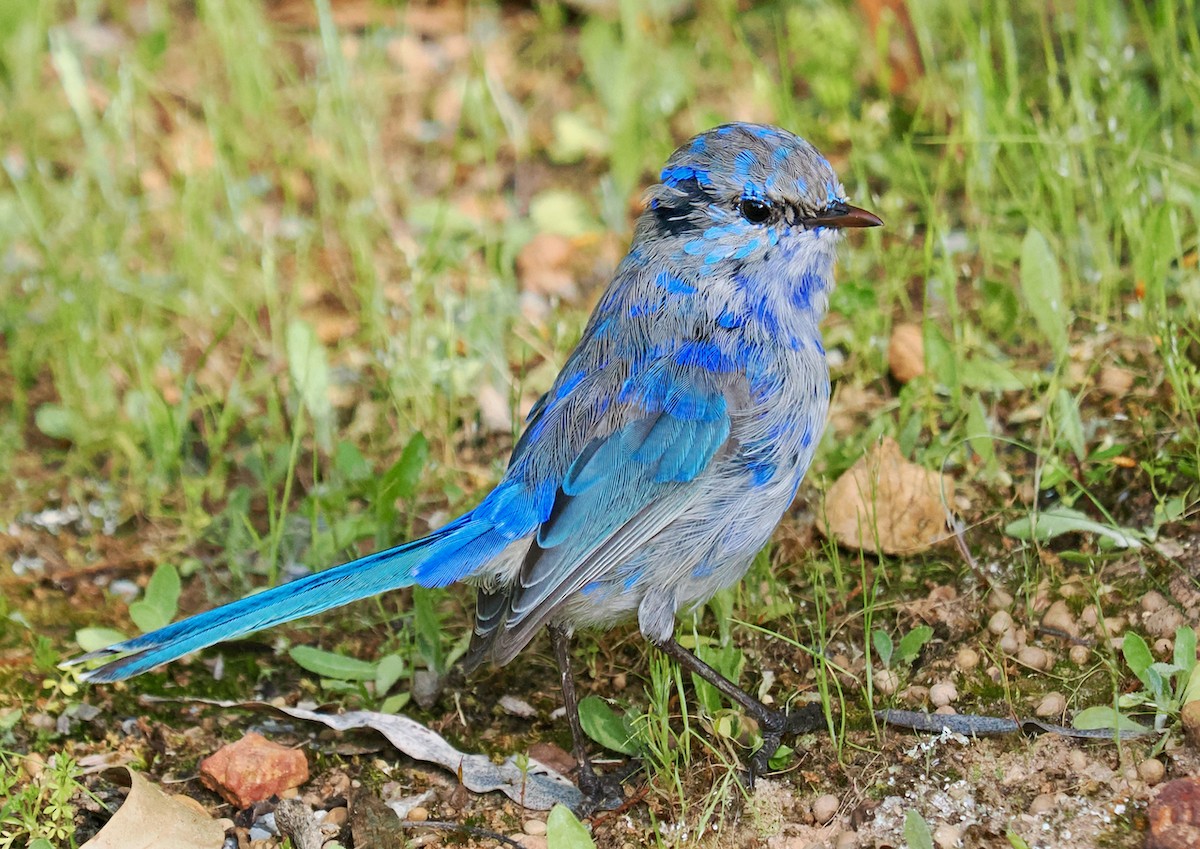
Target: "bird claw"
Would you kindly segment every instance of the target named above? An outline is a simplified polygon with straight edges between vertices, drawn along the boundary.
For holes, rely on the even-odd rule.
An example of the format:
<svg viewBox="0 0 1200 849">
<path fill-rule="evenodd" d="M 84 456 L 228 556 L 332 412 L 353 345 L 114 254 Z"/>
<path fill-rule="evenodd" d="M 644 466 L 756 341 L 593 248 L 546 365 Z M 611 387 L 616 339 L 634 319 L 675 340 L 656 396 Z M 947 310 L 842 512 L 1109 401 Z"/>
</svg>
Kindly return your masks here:
<svg viewBox="0 0 1200 849">
<path fill-rule="evenodd" d="M 615 772 L 604 774 L 597 774 L 591 767 L 590 763 L 581 766 L 578 785 L 583 797 L 576 813 L 582 818 L 590 816 L 598 811 L 609 811 L 618 809 L 625 804 L 624 782 L 642 768 L 641 760 L 633 760 L 625 767 Z"/>
<path fill-rule="evenodd" d="M 783 738 L 809 732 L 821 726 L 823 719 L 820 705 L 810 704 L 794 712 L 766 709 L 756 718 L 763 736 L 763 744 L 753 754 L 743 775 L 743 783 L 747 790 L 754 790 L 755 778 L 770 771 L 769 762 L 781 745 Z"/>
</svg>

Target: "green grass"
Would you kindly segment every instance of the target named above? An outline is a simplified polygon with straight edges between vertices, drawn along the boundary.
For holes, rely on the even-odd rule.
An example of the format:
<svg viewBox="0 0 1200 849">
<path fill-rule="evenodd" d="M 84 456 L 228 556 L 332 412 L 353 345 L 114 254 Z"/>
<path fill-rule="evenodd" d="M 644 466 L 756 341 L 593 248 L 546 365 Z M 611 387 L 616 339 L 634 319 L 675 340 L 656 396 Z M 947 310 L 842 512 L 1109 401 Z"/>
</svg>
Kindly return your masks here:
<svg viewBox="0 0 1200 849">
<path fill-rule="evenodd" d="M 625 0 L 612 18 L 577 14 L 549 1 L 511 9 L 484 3 L 355 31 L 338 29 L 338 4 L 315 3 L 310 26 L 270 22 L 260 4 L 205 0 L 194 5 L 26 3 L 0 9 L 0 524 L 51 506 L 109 504 L 119 548 L 94 546 L 95 524 L 32 548 L 27 534 L 8 552 L 49 551 L 56 570 L 105 560 L 128 577 L 149 577 L 153 560 L 181 567 L 187 611 L 232 598 L 298 564 L 317 568 L 412 535 L 476 501 L 500 473 L 521 407 L 549 385 L 630 233 L 631 204 L 676 143 L 731 117 L 779 122 L 829 153 L 855 201 L 878 211 L 888 226 L 850 239 L 825 331 L 838 393 L 873 393 L 848 426 L 828 430 L 810 479 L 820 491 L 882 435 L 896 437 L 909 459 L 954 473 L 967 489 L 973 543 L 1000 564 L 995 579 L 1027 604 L 1039 587 L 1104 565 L 1090 538 L 996 546 L 1003 525 L 1028 513 L 1028 497 L 1042 489 L 1099 521 L 1174 539 L 1198 511 L 1200 468 L 1200 271 L 1196 268 L 1200 211 L 1200 11 L 1195 2 L 1083 0 L 1060 9 L 1035 1 L 912 4 L 913 24 L 924 72 L 894 95 L 887 34 L 873 36 L 852 4 L 701 2 L 677 20 Z M 753 645 L 743 684 L 778 646 L 760 628 L 818 650 L 814 677 L 775 686 L 815 686 L 826 704 L 838 758 L 862 744 L 837 717 L 863 717 L 875 697 L 868 679 L 845 684 L 825 654 L 868 652 L 877 628 L 898 639 L 914 627 L 898 605 L 967 573 L 952 552 L 878 561 L 820 547 L 778 547 L 700 628 Z M 312 642 L 374 661 L 373 650 L 441 667 L 466 626 L 469 595 L 458 591 L 413 611 L 395 602 L 361 605 L 362 638 L 305 625 Z M 72 620 L 36 610 L 23 577 L 0 584 L 0 647 L 70 656 L 74 627 L 127 622 L 121 605 Z M 645 694 L 630 692 L 659 746 L 657 785 L 676 808 L 716 817 L 716 801 L 693 798 L 667 731 L 692 688 L 655 666 Z M 578 295 L 545 299 L 523 291 L 514 260 L 533 236 L 548 231 L 570 235 Z M 897 321 L 921 325 L 928 374 L 901 387 L 887 379 L 887 339 Z M 1133 390 L 1114 398 L 1097 383 L 1109 366 L 1132 372 Z M 1172 566 L 1145 553 L 1146 581 L 1161 588 Z M 722 769 L 734 750 L 689 746 Z M 710 717 L 691 714 L 684 735 L 708 733 Z M 587 648 L 589 667 L 602 676 L 609 654 Z M 22 693 L 47 673 L 32 661 Z M 481 413 L 485 393 L 502 408 Z"/>
</svg>

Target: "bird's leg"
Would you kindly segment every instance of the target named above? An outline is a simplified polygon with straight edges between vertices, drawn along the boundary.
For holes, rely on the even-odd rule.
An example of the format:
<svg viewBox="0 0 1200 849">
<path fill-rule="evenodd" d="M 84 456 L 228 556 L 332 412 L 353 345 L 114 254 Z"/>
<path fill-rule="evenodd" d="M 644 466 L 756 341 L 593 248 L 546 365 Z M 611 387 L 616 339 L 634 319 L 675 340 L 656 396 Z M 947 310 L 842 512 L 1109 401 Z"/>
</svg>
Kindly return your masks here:
<svg viewBox="0 0 1200 849">
<path fill-rule="evenodd" d="M 775 754 L 784 736 L 799 734 L 819 728 L 822 722 L 819 706 L 814 705 L 790 714 L 783 710 L 770 708 L 726 678 L 690 651 L 682 646 L 673 637 L 654 644 L 683 667 L 696 674 L 713 686 L 724 695 L 739 705 L 758 723 L 763 739 L 763 744 L 751 757 L 746 778 L 748 784 L 752 789 L 756 775 L 767 772 L 769 759 Z"/>
<path fill-rule="evenodd" d="M 587 751 L 587 743 L 580 720 L 578 702 L 569 656 L 570 636 L 568 631 L 552 623 L 548 628 L 557 664 L 560 671 L 562 693 L 566 716 L 572 735 L 573 755 L 579 765 L 579 787 L 584 797 L 582 814 L 587 815 L 598 809 L 615 809 L 625 802 L 619 776 L 600 776 L 594 769 Z"/>
</svg>

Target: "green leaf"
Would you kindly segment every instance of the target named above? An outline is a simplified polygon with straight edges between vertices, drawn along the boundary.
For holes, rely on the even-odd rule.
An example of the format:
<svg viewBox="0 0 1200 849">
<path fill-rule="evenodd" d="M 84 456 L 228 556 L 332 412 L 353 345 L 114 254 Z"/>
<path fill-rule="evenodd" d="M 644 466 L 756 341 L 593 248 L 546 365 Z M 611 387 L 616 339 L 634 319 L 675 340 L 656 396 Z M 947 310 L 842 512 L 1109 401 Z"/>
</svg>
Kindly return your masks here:
<svg viewBox="0 0 1200 849">
<path fill-rule="evenodd" d="M 444 652 L 443 650 L 441 621 L 434 605 L 434 599 L 439 597 L 435 591 L 421 587 L 413 587 L 414 628 L 418 653 L 429 669 L 439 675 L 445 672 Z"/>
<path fill-rule="evenodd" d="M 715 647 L 708 644 L 697 644 L 694 650 L 697 656 L 726 678 L 736 684 L 740 679 L 745 659 L 741 650 L 731 644 Z M 692 679 L 698 702 L 709 716 L 715 716 L 722 706 L 722 698 L 720 692 L 712 685 L 693 673 Z"/>
<path fill-rule="evenodd" d="M 898 659 L 905 663 L 910 663 L 916 659 L 922 648 L 931 638 L 934 630 L 929 626 L 919 626 L 908 633 L 901 639 L 897 648 Z"/>
<path fill-rule="evenodd" d="M 1117 528 L 1095 522 L 1078 510 L 1059 505 L 1012 522 L 1004 528 L 1005 535 L 1024 540 L 1036 539 L 1043 542 L 1067 533 L 1090 533 L 1097 534 L 1121 548 L 1141 548 L 1144 535 L 1138 530 L 1127 528 Z"/>
<path fill-rule="evenodd" d="M 996 466 L 997 459 L 993 442 L 993 435 L 988 424 L 986 411 L 979 395 L 974 395 L 971 399 L 967 410 L 966 431 L 966 439 L 972 451 L 979 456 L 985 468 L 992 469 Z"/>
<path fill-rule="evenodd" d="M 786 768 L 791 764 L 795 750 L 786 745 L 781 744 L 774 754 L 769 758 L 768 765 L 773 770 L 781 770 Z"/>
<path fill-rule="evenodd" d="M 1180 704 L 1185 705 L 1191 702 L 1200 700 L 1200 664 L 1196 664 L 1192 668 L 1184 687 L 1182 695 L 1180 699 Z"/>
<path fill-rule="evenodd" d="M 385 696 L 403 675 L 406 669 L 404 661 L 398 654 L 388 654 L 381 658 L 376 665 L 374 682 L 375 686 L 375 696 L 380 697 Z"/>
<path fill-rule="evenodd" d="M 48 403 L 39 405 L 35 413 L 35 424 L 42 433 L 52 438 L 73 441 L 78 429 L 78 418 L 74 412 L 60 405 Z"/>
<path fill-rule="evenodd" d="M 396 714 L 408 704 L 411 699 L 411 693 L 407 691 L 387 697 L 380 705 L 379 712 L 387 714 Z"/>
<path fill-rule="evenodd" d="M 906 811 L 903 832 L 908 849 L 933 849 L 932 833 L 927 823 L 921 815 L 915 810 Z"/>
<path fill-rule="evenodd" d="M 329 368 L 326 353 L 311 325 L 301 320 L 294 320 L 288 324 L 286 341 L 289 371 L 294 390 L 312 418 L 318 439 L 326 448 L 330 441 L 333 412 L 329 399 Z"/>
<path fill-rule="evenodd" d="M 533 197 L 530 203 L 530 218 L 539 231 L 567 237 L 574 237 L 597 231 L 601 228 L 582 197 L 574 192 L 561 189 L 551 189 L 542 192 Z"/>
<path fill-rule="evenodd" d="M 1145 640 L 1138 634 L 1134 632 L 1129 632 L 1124 635 L 1122 646 L 1122 652 L 1127 664 L 1136 677 L 1144 684 L 1150 685 L 1148 673 L 1154 662 L 1153 656 Z"/>
<path fill-rule="evenodd" d="M 551 810 L 548 816 L 546 838 L 548 846 L 554 849 L 595 849 L 595 844 L 587 829 L 567 807 L 557 803 Z"/>
<path fill-rule="evenodd" d="M 876 655 L 885 668 L 889 666 L 893 655 L 894 647 L 893 640 L 887 632 L 881 629 L 877 629 L 872 632 L 872 642 Z"/>
<path fill-rule="evenodd" d="M 1195 631 L 1191 628 L 1185 626 L 1177 628 L 1174 645 L 1173 658 L 1175 666 L 1183 673 L 1181 677 L 1185 680 L 1191 675 L 1196 665 L 1196 658 L 1197 640 Z"/>
<path fill-rule="evenodd" d="M 1066 442 L 1078 460 L 1083 461 L 1086 456 L 1086 446 L 1083 425 L 1075 397 L 1063 387 L 1054 398 L 1053 409 L 1054 420 L 1057 426 L 1058 435 Z"/>
<path fill-rule="evenodd" d="M 1005 836 L 1009 843 L 1012 849 L 1030 849 L 1028 842 L 1010 827 Z"/>
<path fill-rule="evenodd" d="M 1063 297 L 1061 272 L 1057 258 L 1045 237 L 1038 230 L 1030 228 L 1022 242 L 1019 279 L 1022 293 L 1038 327 L 1051 346 L 1056 360 L 1062 360 L 1066 355 L 1068 344 L 1068 318 Z"/>
<path fill-rule="evenodd" d="M 411 498 L 415 492 L 422 472 L 428 460 L 429 443 L 422 433 L 417 432 L 409 439 L 397 460 L 381 479 L 380 496 L 391 501 Z"/>
<path fill-rule="evenodd" d="M 172 621 L 177 611 L 177 604 L 181 591 L 181 581 L 177 570 L 170 564 L 159 564 L 147 585 L 143 599 L 129 605 L 130 617 L 143 633 L 159 629 Z"/>
<path fill-rule="evenodd" d="M 75 641 L 84 652 L 93 652 L 124 640 L 128 637 L 118 630 L 100 627 L 88 627 L 79 629 L 75 633 Z"/>
<path fill-rule="evenodd" d="M 622 717 L 615 713 L 605 700 L 597 696 L 591 695 L 579 702 L 579 714 L 582 727 L 587 736 L 600 745 L 613 751 L 628 755 L 638 754 L 640 748 L 636 743 L 630 730 Z"/>
<path fill-rule="evenodd" d="M 290 649 L 289 654 L 293 661 L 306 670 L 322 677 L 350 681 L 366 681 L 375 679 L 377 674 L 377 664 L 304 645 L 298 645 Z"/>
<path fill-rule="evenodd" d="M 354 482 L 364 481 L 371 477 L 372 471 L 370 465 L 366 460 L 359 449 L 352 442 L 342 441 L 336 445 L 333 461 L 335 468 L 342 477 L 349 481 Z"/>
<path fill-rule="evenodd" d="M 1109 729 L 1116 731 L 1126 731 L 1143 732 L 1147 730 L 1145 726 L 1120 713 L 1110 706 L 1093 706 L 1080 711 L 1073 717 L 1072 726 L 1080 730 Z"/>
<path fill-rule="evenodd" d="M 950 343 L 935 322 L 926 320 L 922 326 L 922 332 L 926 366 L 938 385 L 957 397 L 959 389 L 958 358 Z"/>
</svg>

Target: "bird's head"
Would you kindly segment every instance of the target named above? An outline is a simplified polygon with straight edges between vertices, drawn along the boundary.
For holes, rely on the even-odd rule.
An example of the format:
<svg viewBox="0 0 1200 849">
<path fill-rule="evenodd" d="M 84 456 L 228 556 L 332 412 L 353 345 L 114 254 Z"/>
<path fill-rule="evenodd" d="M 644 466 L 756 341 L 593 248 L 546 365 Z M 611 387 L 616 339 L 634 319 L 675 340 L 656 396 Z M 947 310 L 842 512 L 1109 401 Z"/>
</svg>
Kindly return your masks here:
<svg viewBox="0 0 1200 849">
<path fill-rule="evenodd" d="M 787 131 L 771 126 L 734 122 L 697 135 L 674 152 L 661 172 L 660 182 L 648 191 L 649 206 L 639 222 L 635 245 L 649 243 L 658 256 L 699 272 L 732 266 L 788 276 L 803 270 L 821 274 L 831 267 L 840 229 L 879 226 L 882 222 L 876 215 L 847 203 L 844 190 L 828 161 L 808 142 Z"/>
</svg>

